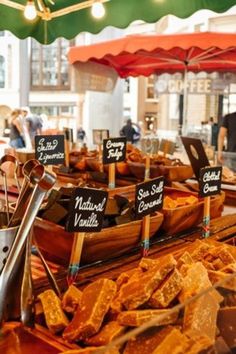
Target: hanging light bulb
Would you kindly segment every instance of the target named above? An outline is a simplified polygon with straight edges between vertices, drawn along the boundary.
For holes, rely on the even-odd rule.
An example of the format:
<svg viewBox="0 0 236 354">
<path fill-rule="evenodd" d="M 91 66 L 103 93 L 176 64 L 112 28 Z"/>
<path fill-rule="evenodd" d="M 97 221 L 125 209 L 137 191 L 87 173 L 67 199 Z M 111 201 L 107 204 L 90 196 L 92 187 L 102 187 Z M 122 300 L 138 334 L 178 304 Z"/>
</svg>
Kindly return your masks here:
<svg viewBox="0 0 236 354">
<path fill-rule="evenodd" d="M 96 0 L 93 4 L 91 10 L 91 14 L 92 12 L 93 17 L 98 18 L 98 19 L 103 17 L 105 14 L 105 10 L 104 6 L 100 1 Z"/>
<path fill-rule="evenodd" d="M 24 17 L 29 20 L 33 20 L 37 17 L 37 13 L 34 2 L 32 0 L 28 0 L 25 7 L 24 12 Z"/>
</svg>

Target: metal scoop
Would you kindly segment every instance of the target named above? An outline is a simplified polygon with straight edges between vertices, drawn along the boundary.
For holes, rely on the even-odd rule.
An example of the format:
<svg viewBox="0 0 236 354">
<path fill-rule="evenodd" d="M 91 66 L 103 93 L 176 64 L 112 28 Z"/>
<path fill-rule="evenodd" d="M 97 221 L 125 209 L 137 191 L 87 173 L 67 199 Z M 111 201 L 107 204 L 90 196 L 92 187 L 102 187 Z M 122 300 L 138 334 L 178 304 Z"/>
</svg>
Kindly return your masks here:
<svg viewBox="0 0 236 354">
<path fill-rule="evenodd" d="M 55 183 L 56 179 L 56 175 L 45 171 L 43 165 L 38 165 L 33 169 L 34 173 L 34 177 L 37 183 L 36 184 L 26 210 L 22 221 L 16 236 L 5 265 L 2 272 L 0 276 L 0 323 L 2 323 L 4 319 L 4 313 L 6 308 L 7 302 L 7 294 L 11 291 L 10 287 L 15 285 L 11 281 L 17 273 L 19 269 L 19 264 L 23 253 L 25 242 L 41 204 L 47 192 L 52 188 Z"/>
</svg>

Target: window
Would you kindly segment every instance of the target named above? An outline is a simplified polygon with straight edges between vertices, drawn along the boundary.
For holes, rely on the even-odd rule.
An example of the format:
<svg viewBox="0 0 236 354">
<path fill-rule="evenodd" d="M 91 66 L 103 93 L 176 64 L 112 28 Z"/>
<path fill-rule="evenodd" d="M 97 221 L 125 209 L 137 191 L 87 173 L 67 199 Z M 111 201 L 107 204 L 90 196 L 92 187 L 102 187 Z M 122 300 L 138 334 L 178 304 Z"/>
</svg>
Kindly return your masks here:
<svg viewBox="0 0 236 354">
<path fill-rule="evenodd" d="M 32 39 L 31 54 L 31 85 L 32 89 L 47 89 L 52 88 L 65 90 L 70 88 L 70 70 L 68 61 L 67 56 L 67 52 L 72 43 L 67 40 L 60 38 L 50 45 L 41 45 L 36 41 Z"/>
<path fill-rule="evenodd" d="M 0 88 L 4 88 L 5 86 L 5 58 L 2 56 L 0 56 Z"/>
<path fill-rule="evenodd" d="M 146 79 L 146 101 L 157 101 L 157 96 L 155 92 L 154 83 L 154 76 L 152 75 L 147 78 Z"/>
<path fill-rule="evenodd" d="M 5 32 L 4 31 L 0 31 L 0 37 L 1 37 L 5 36 Z"/>
</svg>

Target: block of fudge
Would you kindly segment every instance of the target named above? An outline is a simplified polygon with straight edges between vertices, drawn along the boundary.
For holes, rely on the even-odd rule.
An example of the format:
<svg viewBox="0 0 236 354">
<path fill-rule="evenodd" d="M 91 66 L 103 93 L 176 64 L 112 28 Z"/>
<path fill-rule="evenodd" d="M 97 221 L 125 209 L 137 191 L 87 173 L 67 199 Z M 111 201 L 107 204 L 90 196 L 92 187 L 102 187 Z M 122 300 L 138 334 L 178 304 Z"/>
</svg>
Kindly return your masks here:
<svg viewBox="0 0 236 354">
<path fill-rule="evenodd" d="M 67 209 L 66 209 L 58 203 L 54 203 L 51 207 L 46 210 L 42 215 L 42 218 L 49 221 L 56 223 L 56 224 L 60 222 L 68 213 Z"/>
<path fill-rule="evenodd" d="M 225 245 L 221 245 L 219 246 L 214 248 L 215 254 L 216 256 L 220 258 L 222 262 L 226 265 L 230 264 L 235 262 L 235 260 L 231 253 L 229 251 L 227 246 Z"/>
<path fill-rule="evenodd" d="M 212 293 L 206 293 L 195 300 L 186 305 L 184 310 L 183 331 L 193 336 L 199 336 L 203 334 L 209 337 L 209 338 L 214 344 L 216 333 L 216 326 L 217 316 L 219 308 L 219 305 Z"/>
<path fill-rule="evenodd" d="M 66 292 L 64 294 L 62 300 L 62 307 L 65 312 L 70 313 L 75 313 L 76 310 L 80 303 L 82 295 L 82 291 L 81 291 L 76 287 L 74 285 L 70 285 Z"/>
<path fill-rule="evenodd" d="M 201 291 L 208 288 L 212 286 L 210 279 L 209 279 L 207 270 L 203 265 L 201 262 L 196 262 L 195 264 L 189 265 L 187 270 L 186 275 L 183 280 L 183 287 L 178 297 L 180 302 L 182 303 L 189 298 L 195 295 Z M 220 295 L 218 291 L 214 290 L 211 291 L 211 292 L 216 300 L 219 303 L 223 301 L 223 297 Z"/>
<path fill-rule="evenodd" d="M 186 352 L 186 353 L 191 354 L 215 354 L 213 344 L 212 346 L 212 341 L 209 337 L 202 334 L 203 335 L 196 336 L 190 335 L 192 336 L 188 337 L 189 341 L 189 346 Z"/>
<path fill-rule="evenodd" d="M 189 341 L 187 337 L 182 333 L 181 333 L 179 329 L 175 328 L 173 328 L 170 332 L 162 341 L 152 353 L 153 354 L 163 354 L 167 353 L 176 354 L 184 354 L 188 353 Z"/>
<path fill-rule="evenodd" d="M 104 347 L 99 347 L 101 348 L 95 347 L 87 347 L 89 348 L 78 349 L 74 349 L 65 351 L 62 353 L 59 354 L 95 354 L 99 353 L 99 348 L 101 352 L 103 354 L 120 354 L 119 350 L 116 348 L 115 347 L 104 351 Z"/>
<path fill-rule="evenodd" d="M 81 299 L 80 306 L 77 310 L 74 317 L 70 323 L 66 328 L 63 333 L 63 337 L 67 340 L 71 341 L 76 340 L 83 340 L 95 334 L 99 331 L 104 318 L 110 307 L 110 305 L 116 293 L 116 284 L 112 280 L 106 279 L 100 279 L 88 285 L 83 291 Z"/>
<path fill-rule="evenodd" d="M 177 264 L 177 268 L 180 269 L 183 264 L 190 264 L 194 263 L 193 259 L 190 254 L 189 252 L 185 251 L 182 256 L 178 259 Z"/>
<path fill-rule="evenodd" d="M 176 262 L 172 255 L 167 256 L 162 258 L 158 265 L 145 272 L 140 274 L 135 277 L 131 277 L 127 284 L 123 285 L 119 293 L 119 298 L 127 310 L 137 309 L 138 307 L 148 301 L 152 294 L 170 272 L 175 268 Z"/>
<path fill-rule="evenodd" d="M 69 322 L 61 307 L 61 302 L 53 290 L 46 290 L 38 296 L 42 304 L 44 314 L 46 323 L 49 330 L 53 333 L 57 333 L 62 331 L 67 326 Z"/>
<path fill-rule="evenodd" d="M 221 271 L 225 273 L 230 273 L 228 274 L 236 273 L 236 261 L 235 263 L 229 264 L 222 268 Z"/>
<path fill-rule="evenodd" d="M 152 327 L 147 330 L 134 338 L 129 339 L 127 343 L 123 354 L 148 354 L 152 353 L 165 337 L 173 328 L 174 327 L 169 326 L 162 329 L 154 327 Z"/>
<path fill-rule="evenodd" d="M 201 262 L 206 269 L 209 270 L 215 270 L 216 268 L 214 264 L 214 262 L 209 262 L 204 259 L 202 260 L 201 261 Z M 217 258 L 217 264 L 218 262 L 219 258 L 218 260 Z"/>
<path fill-rule="evenodd" d="M 111 198 L 110 197 L 107 201 L 105 212 L 106 217 L 108 215 L 113 215 L 113 216 L 121 214 L 120 213 L 120 209 L 118 205 L 116 200 Z"/>
<path fill-rule="evenodd" d="M 144 270 L 148 270 L 152 268 L 157 266 L 159 263 L 159 259 L 152 259 L 144 257 L 143 257 L 139 263 L 139 267 Z"/>
<path fill-rule="evenodd" d="M 231 349 L 235 349 L 236 351 L 236 306 L 232 307 L 228 307 L 222 308 L 219 311 L 217 321 L 217 325 L 219 329 L 220 333 L 224 340 Z"/>
<path fill-rule="evenodd" d="M 162 283 L 158 289 L 154 292 L 149 300 L 149 303 L 150 307 L 157 308 L 163 308 L 168 307 L 168 306 L 177 296 L 180 292 L 182 288 L 183 284 L 183 278 L 182 276 L 177 269 L 174 269 Z"/>
<path fill-rule="evenodd" d="M 111 321 L 104 325 L 100 331 L 95 335 L 85 340 L 85 344 L 89 345 L 90 346 L 105 346 L 109 344 L 112 341 L 123 334 L 126 328 L 126 327 L 121 325 L 116 321 Z"/>
<path fill-rule="evenodd" d="M 210 244 L 199 240 L 196 240 L 193 245 L 194 246 L 194 250 L 191 254 L 192 258 L 196 261 L 198 261 L 205 257 L 205 256 L 209 254 L 210 249 L 214 247 Z"/>
<path fill-rule="evenodd" d="M 212 266 L 214 269 L 211 270 L 218 270 L 222 269 L 225 265 L 220 258 L 217 258 L 215 259 L 211 262 Z M 208 263 L 210 263 L 209 261 Z"/>
<path fill-rule="evenodd" d="M 136 274 L 141 273 L 141 270 L 138 268 L 134 268 L 129 270 L 125 272 L 123 272 L 121 273 L 116 280 L 117 289 L 119 292 L 119 290 L 123 284 L 126 284 L 131 277 L 132 276 Z"/>
<path fill-rule="evenodd" d="M 222 288 L 234 291 L 236 291 L 236 277 L 232 275 L 225 273 L 221 271 L 208 271 L 209 278 L 211 282 L 213 285 L 218 282 L 222 282 L 223 283 L 219 286 Z M 228 278 L 230 278 L 229 280 L 225 280 Z"/>
<path fill-rule="evenodd" d="M 121 325 L 125 326 L 136 327 L 140 326 L 144 323 L 154 319 L 155 317 L 157 320 L 154 326 L 160 326 L 165 325 L 172 324 L 176 323 L 178 316 L 178 311 L 173 312 L 172 313 L 170 309 L 160 309 L 156 310 L 149 309 L 145 310 L 142 310 L 124 311 L 119 314 L 117 318 L 118 323 Z M 157 317 L 159 316 L 160 318 Z"/>
</svg>

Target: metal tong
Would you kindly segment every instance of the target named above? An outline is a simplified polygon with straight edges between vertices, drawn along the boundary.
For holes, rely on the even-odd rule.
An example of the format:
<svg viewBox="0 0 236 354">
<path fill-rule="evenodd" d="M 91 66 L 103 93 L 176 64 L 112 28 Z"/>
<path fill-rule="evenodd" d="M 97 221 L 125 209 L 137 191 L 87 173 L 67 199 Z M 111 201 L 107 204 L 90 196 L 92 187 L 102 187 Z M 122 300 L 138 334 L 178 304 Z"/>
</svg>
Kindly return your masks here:
<svg viewBox="0 0 236 354">
<path fill-rule="evenodd" d="M 41 204 L 46 194 L 54 185 L 56 180 L 56 176 L 44 170 L 44 167 L 41 165 L 37 165 L 33 170 L 34 176 L 36 183 L 31 197 L 20 225 L 13 244 L 8 256 L 6 263 L 0 276 L 0 322 L 2 325 L 4 318 L 5 312 L 7 304 L 7 297 L 10 290 L 11 286 L 13 286 L 12 281 L 17 274 L 24 249 L 24 246 L 28 235 Z"/>
<path fill-rule="evenodd" d="M 6 204 L 7 220 L 8 224 L 10 219 L 9 214 L 9 206 L 8 193 L 7 178 L 6 173 L 1 167 L 5 162 L 10 162 L 14 163 L 15 167 L 14 172 L 14 178 L 16 181 L 17 186 L 19 193 L 20 191 L 20 187 L 19 182 L 17 176 L 18 167 L 19 167 L 17 159 L 12 155 L 7 155 L 9 154 L 5 155 L 0 159 L 0 173 L 2 175 L 4 182 L 4 191 Z"/>
</svg>

